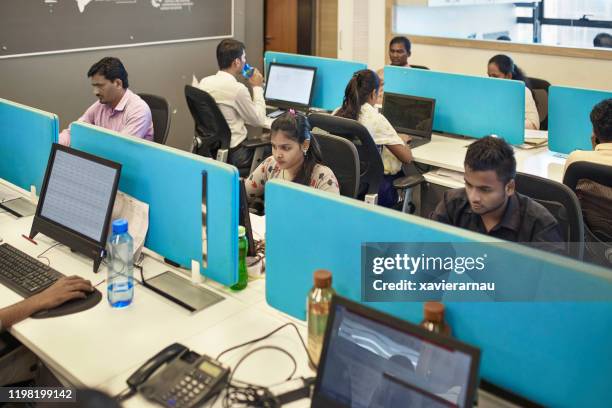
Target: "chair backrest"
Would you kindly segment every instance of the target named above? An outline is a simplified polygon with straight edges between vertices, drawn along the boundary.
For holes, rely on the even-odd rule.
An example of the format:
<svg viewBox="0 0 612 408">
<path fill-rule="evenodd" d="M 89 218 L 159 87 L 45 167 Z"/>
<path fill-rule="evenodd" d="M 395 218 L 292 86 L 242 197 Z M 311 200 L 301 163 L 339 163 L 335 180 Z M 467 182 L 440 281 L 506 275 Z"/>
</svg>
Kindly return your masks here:
<svg viewBox="0 0 612 408">
<path fill-rule="evenodd" d="M 171 119 L 170 109 L 168 101 L 163 97 L 156 95 L 144 93 L 137 94 L 145 101 L 151 110 L 154 134 L 154 141 L 160 144 L 164 144 L 166 143 L 170 127 Z"/>
<path fill-rule="evenodd" d="M 425 66 L 421 65 L 414 65 L 410 64 L 411 69 L 412 68 L 419 69 L 429 70 L 429 68 Z"/>
<path fill-rule="evenodd" d="M 551 84 L 547 81 L 539 78 L 529 77 L 528 80 L 529 81 L 536 106 L 540 120 L 540 130 L 548 130 L 548 90 Z"/>
<path fill-rule="evenodd" d="M 577 259 L 582 259 L 584 247 L 584 224 L 580 204 L 576 195 L 571 189 L 560 183 L 544 178 L 532 175 L 521 173 L 516 173 L 516 191 L 533 199 L 547 208 L 559 223 L 566 242 L 573 244 L 568 247 L 568 254 Z"/>
<path fill-rule="evenodd" d="M 319 128 L 326 132 L 346 139 L 352 142 L 356 148 L 359 158 L 359 190 L 357 195 L 377 196 L 380 183 L 383 177 L 384 169 L 381 155 L 372 137 L 367 129 L 357 121 L 327 114 L 313 113 L 308 116 L 309 121 L 313 128 Z"/>
<path fill-rule="evenodd" d="M 612 166 L 597 163 L 582 161 L 578 161 L 570 164 L 566 170 L 563 181 L 567 187 L 576 192 L 580 180 L 588 180 L 612 189 Z M 597 262 L 608 267 L 612 266 L 612 245 L 610 242 L 612 235 L 612 231 L 608 229 L 606 230 L 600 225 L 589 225 L 588 208 L 588 204 L 585 202 L 585 238 L 587 250 L 587 255 L 591 255 Z M 602 197 L 601 201 L 597 207 L 601 207 L 601 203 L 610 203 L 610 197 Z M 612 214 L 612 209 L 602 208 L 599 211 L 603 214 Z"/>
<path fill-rule="evenodd" d="M 229 151 L 231 132 L 229 127 L 216 102 L 212 96 L 206 92 L 198 88 L 186 85 L 184 90 L 187 104 L 195 123 L 195 136 L 192 151 L 200 155 L 213 158 L 217 158 L 217 151 L 222 150 Z"/>
<path fill-rule="evenodd" d="M 357 197 L 359 182 L 359 158 L 357 150 L 354 144 L 345 138 L 328 134 L 318 134 L 314 133 L 313 136 L 317 141 L 321 148 L 323 163 L 332 170 L 338 181 L 341 195 L 353 198 Z"/>
</svg>

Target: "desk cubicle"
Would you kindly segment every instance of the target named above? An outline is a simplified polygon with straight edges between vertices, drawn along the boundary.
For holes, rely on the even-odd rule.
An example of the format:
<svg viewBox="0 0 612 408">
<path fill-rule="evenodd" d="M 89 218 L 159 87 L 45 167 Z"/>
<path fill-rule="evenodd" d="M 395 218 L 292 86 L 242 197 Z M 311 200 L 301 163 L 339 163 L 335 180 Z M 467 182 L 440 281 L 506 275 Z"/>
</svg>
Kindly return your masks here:
<svg viewBox="0 0 612 408">
<path fill-rule="evenodd" d="M 266 70 L 270 62 L 308 66 L 317 68 L 312 104 L 313 107 L 330 111 L 342 105 L 345 88 L 354 73 L 359 70 L 368 68 L 366 64 L 357 62 L 328 58 L 267 51 L 264 56 L 264 63 Z"/>
<path fill-rule="evenodd" d="M 548 116 L 549 126 L 549 149 L 555 152 L 568 154 L 575 150 L 592 150 L 591 140 L 592 126 L 590 119 L 590 112 L 597 103 L 612 97 L 612 90 L 597 90 L 555 86 L 550 86 L 549 91 L 549 112 Z"/>
<path fill-rule="evenodd" d="M 226 285 L 233 285 L 238 279 L 238 173 L 236 168 L 227 164 L 181 151 L 177 149 L 127 136 L 91 125 L 76 122 L 71 125 L 71 147 L 123 164 L 118 190 L 149 204 L 149 228 L 145 243 L 146 247 L 190 269 L 193 259 L 202 265 L 202 206 L 203 174 L 206 174 L 207 195 L 206 199 L 208 242 L 208 265 L 200 270 L 202 274 Z"/>
<path fill-rule="evenodd" d="M 6 100 L 0 98 L 0 177 L 28 191 L 33 184 L 39 192 L 40 191 L 52 143 L 57 142 L 59 124 L 57 115 Z"/>
<path fill-rule="evenodd" d="M 312 271 L 322 268 L 332 271 L 334 288 L 341 294 L 358 301 L 362 301 L 362 244 L 368 242 L 427 242 L 480 243 L 478 248 L 501 255 L 508 265 L 490 272 L 511 285 L 520 285 L 513 276 L 523 279 L 528 275 L 522 268 L 533 269 L 539 274 L 535 298 L 555 301 L 496 302 L 446 301 L 447 317 L 456 337 L 482 349 L 481 378 L 542 404 L 556 407 L 603 406 L 610 401 L 609 387 L 612 381 L 612 275 L 607 270 L 511 243 L 495 244 L 494 239 L 452 227 L 285 182 L 273 181 L 266 184 L 267 260 L 266 298 L 270 305 L 297 318 L 304 319 L 306 294 L 312 283 Z M 371 302 L 370 306 L 414 322 L 422 320 L 422 302 Z"/>
<path fill-rule="evenodd" d="M 384 67 L 385 92 L 397 93 L 436 99 L 433 128 L 435 131 L 476 138 L 494 134 L 504 138 L 513 145 L 521 145 L 524 139 L 525 101 L 525 87 L 522 82 L 439 72 L 426 70 L 388 66 Z"/>
</svg>

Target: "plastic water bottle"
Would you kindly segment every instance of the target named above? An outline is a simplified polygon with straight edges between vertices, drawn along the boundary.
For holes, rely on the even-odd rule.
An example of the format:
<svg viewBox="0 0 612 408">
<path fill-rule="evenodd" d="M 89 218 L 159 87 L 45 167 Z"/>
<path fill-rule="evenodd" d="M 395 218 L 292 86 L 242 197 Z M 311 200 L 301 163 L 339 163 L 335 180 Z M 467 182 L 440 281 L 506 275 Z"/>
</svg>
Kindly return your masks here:
<svg viewBox="0 0 612 408">
<path fill-rule="evenodd" d="M 127 306 L 132 302 L 134 281 L 133 280 L 133 240 L 128 231 L 128 223 L 126 219 L 119 219 L 112 222 L 112 235 L 109 242 L 108 249 L 109 263 L 108 267 L 107 288 L 107 295 L 110 306 L 116 308 L 122 308 Z"/>
<path fill-rule="evenodd" d="M 246 259 L 248 247 L 248 241 L 246 237 L 246 230 L 244 226 L 239 226 L 239 268 L 238 270 L 239 274 L 237 283 L 230 287 L 233 290 L 241 290 L 247 287 L 248 280 L 248 272 L 246 263 Z"/>
<path fill-rule="evenodd" d="M 246 62 L 243 68 L 242 74 L 246 79 L 250 79 L 253 76 L 255 69 L 247 63 Z"/>
<path fill-rule="evenodd" d="M 308 293 L 307 302 L 307 317 L 308 333 L 307 346 L 309 354 L 315 366 L 308 362 L 312 369 L 316 369 L 319 363 L 327 322 L 329 315 L 332 298 L 336 291 L 331 287 L 332 281 L 332 276 L 330 271 L 324 270 L 316 270 L 313 275 L 314 285 Z"/>
</svg>

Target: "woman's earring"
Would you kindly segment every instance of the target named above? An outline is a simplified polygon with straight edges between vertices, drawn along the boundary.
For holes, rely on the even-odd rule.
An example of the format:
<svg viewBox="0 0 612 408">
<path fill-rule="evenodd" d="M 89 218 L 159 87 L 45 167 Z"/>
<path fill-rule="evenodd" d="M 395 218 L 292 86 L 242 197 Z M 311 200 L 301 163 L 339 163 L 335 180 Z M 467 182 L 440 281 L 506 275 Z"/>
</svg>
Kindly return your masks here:
<svg viewBox="0 0 612 408">
<path fill-rule="evenodd" d="M 305 156 L 306 158 L 307 153 L 307 149 L 303 149 L 304 158 Z"/>
</svg>

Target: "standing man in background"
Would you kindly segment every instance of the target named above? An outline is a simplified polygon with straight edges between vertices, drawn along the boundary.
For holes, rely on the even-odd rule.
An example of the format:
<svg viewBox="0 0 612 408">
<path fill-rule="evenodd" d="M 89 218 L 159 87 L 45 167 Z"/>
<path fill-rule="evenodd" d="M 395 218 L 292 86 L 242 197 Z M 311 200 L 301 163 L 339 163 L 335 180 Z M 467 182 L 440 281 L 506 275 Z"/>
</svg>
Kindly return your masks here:
<svg viewBox="0 0 612 408">
<path fill-rule="evenodd" d="M 388 51 L 390 60 L 392 66 L 409 67 L 408 59 L 411 55 L 411 42 L 406 36 L 395 36 L 390 42 Z M 380 89 L 377 104 L 382 104 L 384 81 L 384 67 L 376 71 L 380 79 Z"/>
</svg>

